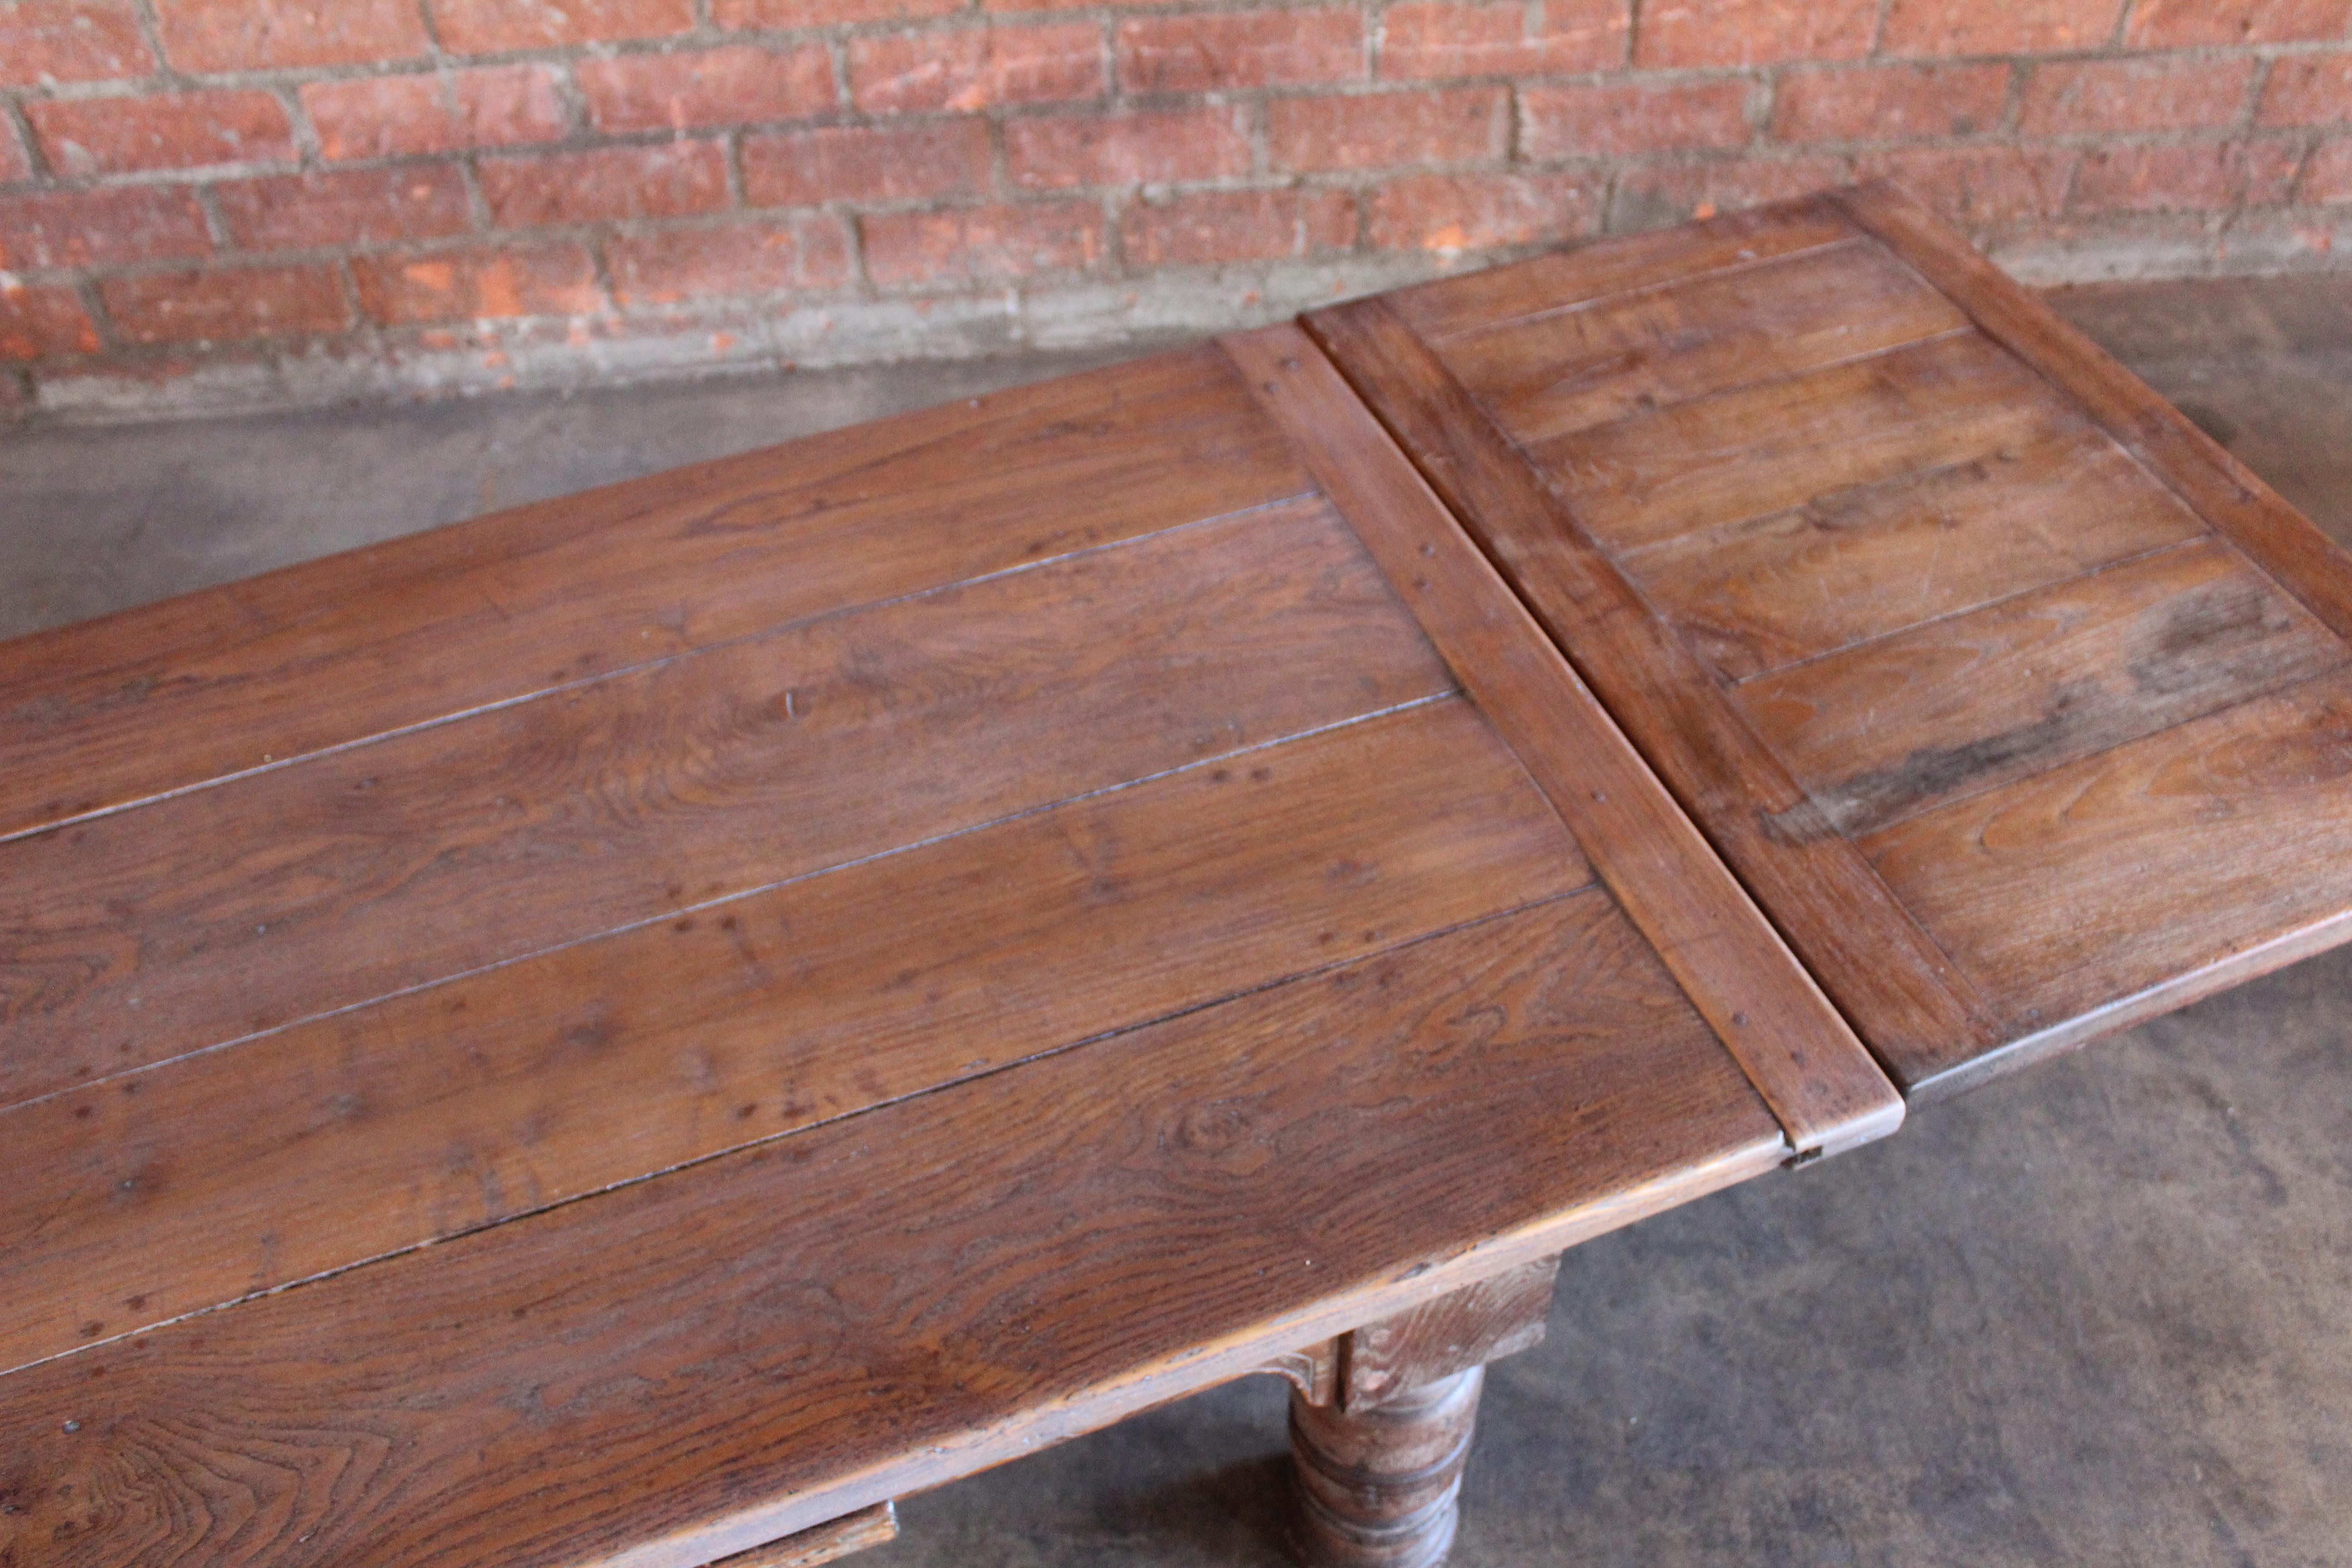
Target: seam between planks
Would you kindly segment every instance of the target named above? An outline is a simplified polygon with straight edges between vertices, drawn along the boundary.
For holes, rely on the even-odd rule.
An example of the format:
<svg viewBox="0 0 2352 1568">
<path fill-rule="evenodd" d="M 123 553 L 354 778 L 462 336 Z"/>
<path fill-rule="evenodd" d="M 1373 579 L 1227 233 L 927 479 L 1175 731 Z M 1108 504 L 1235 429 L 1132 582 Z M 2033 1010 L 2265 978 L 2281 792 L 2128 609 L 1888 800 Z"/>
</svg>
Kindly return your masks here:
<svg viewBox="0 0 2352 1568">
<path fill-rule="evenodd" d="M 698 901 L 684 904 L 634 921 L 586 933 L 341 1005 L 309 1014 L 114 1073 L 86 1079 L 0 1106 L 0 1118 L 26 1107 L 237 1047 L 397 998 L 499 971 L 556 952 L 717 909 L 795 885 L 920 849 L 1250 755 L 1462 697 L 1459 689 L 1433 693 L 1075 794 Z"/>
<path fill-rule="evenodd" d="M 1166 1011 L 1097 1031 L 1084 1037 L 1032 1051 L 982 1069 L 957 1076 L 863 1104 L 852 1109 L 761 1137 L 699 1154 L 690 1158 L 639 1173 L 622 1179 L 607 1183 L 506 1215 L 480 1224 L 464 1226 L 375 1253 L 274 1285 L 263 1289 L 250 1292 L 151 1322 L 146 1322 L 122 1331 L 73 1345 L 66 1349 L 9 1366 L 0 1368 L 0 1380 L 17 1373 L 68 1358 L 84 1352 L 156 1331 L 173 1325 L 247 1304 L 335 1278 L 357 1268 L 372 1266 L 443 1243 L 478 1235 L 505 1226 L 541 1215 L 618 1191 L 733 1156 L 753 1149 L 772 1145 L 801 1135 L 837 1125 L 874 1112 L 954 1089 L 959 1089 L 972 1084 L 1034 1063 L 1059 1057 L 1084 1047 L 1119 1038 L 1130 1034 L 1204 1012 L 1216 1007 L 1291 985 L 1310 981 L 1326 974 L 1352 966 L 1365 963 L 1461 932 L 1514 918 L 1571 900 L 1590 895 L 1601 889 L 1598 881 L 1588 881 L 1577 887 L 1498 910 L 1466 920 L 1455 921 L 1444 926 L 1418 932 L 1375 948 L 1355 952 L 1272 979 L 1184 1004 Z M 1400 712 L 1433 703 L 1454 700 L 1459 694 L 1449 693 L 1421 700 L 1384 710 L 1383 714 Z M 1305 738 L 1309 735 L 1328 732 L 1361 721 L 1349 721 L 1339 724 L 1325 726 L 1317 731 L 1302 732 L 1300 736 L 1289 739 Z M 213 1047 L 170 1060 L 185 1060 L 186 1057 L 207 1054 L 223 1047 Z M 1199 764 L 1188 764 L 1187 768 L 1171 770 L 1152 776 L 1155 778 L 1164 778 L 1174 773 L 1185 772 Z M 478 974 L 506 966 L 502 963 L 467 973 Z M 150 1068 L 142 1067 L 131 1072 L 113 1076 L 117 1078 L 129 1077 Z M 1108 794 L 1129 785 L 1118 785 L 1103 791 L 1094 792 L 1095 795 Z M 941 836 L 927 842 L 936 843 L 942 839 L 962 836 L 959 833 Z M 446 983 L 436 981 L 427 985 L 409 988 L 413 990 L 429 989 L 431 985 Z M 0 1116 L 18 1108 L 13 1106 L 0 1111 Z M 24 1106 L 37 1103 L 29 1100 L 17 1103 Z M 1072 797 L 1074 801 L 1087 799 L 1092 796 Z M 1212 763 L 1231 758 L 1207 759 Z M 250 1036 L 243 1037 L 247 1040 L 263 1037 Z M 1283 742 L 1273 742 L 1266 745 L 1280 745 Z M 89 1085 L 76 1085 L 75 1089 L 86 1088 Z M 448 977 L 453 980 L 467 977 L 460 975 Z M 1365 715 L 1366 720 L 1382 715 Z M 1262 746 L 1249 749 L 1255 751 L 1266 749 Z M 1035 815 L 1034 812 L 1024 812 L 1021 816 Z M 91 1080 L 97 1082 L 113 1081 L 110 1079 Z M 149 1067 L 159 1067 L 166 1064 L 157 1063 Z M 1071 803 L 1056 802 L 1055 806 Z M 373 1004 L 359 1004 L 354 1006 L 365 1006 Z M 57 1093 L 73 1092 L 75 1090 L 61 1090 Z M 1050 805 L 1038 810 L 1055 809 Z M 731 900 L 715 900 L 721 903 Z M 522 962 L 519 959 L 506 962 Z M 884 858 L 877 856 L 868 859 Z M 307 1019 L 296 1022 L 310 1022 Z M 332 1015 L 319 1015 L 325 1017 Z M 280 1027 L 292 1027 L 289 1025 Z"/>
<path fill-rule="evenodd" d="M 246 779 L 489 713 L 598 686 L 622 678 L 659 670 L 709 655 L 846 617 L 1000 580 L 1040 569 L 1315 500 L 1318 492 L 1301 491 L 1244 507 L 890 595 L 836 606 L 648 660 L 620 666 L 573 680 L 539 688 L 268 762 L 0 834 L 1 846 Z M 503 616 L 506 613 L 486 595 L 483 601 Z"/>
</svg>

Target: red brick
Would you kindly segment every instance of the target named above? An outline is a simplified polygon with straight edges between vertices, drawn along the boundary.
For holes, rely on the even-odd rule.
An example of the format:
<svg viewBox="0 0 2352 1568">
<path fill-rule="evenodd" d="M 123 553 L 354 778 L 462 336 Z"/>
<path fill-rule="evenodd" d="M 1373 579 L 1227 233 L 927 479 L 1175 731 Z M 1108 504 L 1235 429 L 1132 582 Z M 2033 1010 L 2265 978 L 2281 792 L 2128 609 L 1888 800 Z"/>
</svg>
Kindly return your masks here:
<svg viewBox="0 0 2352 1568">
<path fill-rule="evenodd" d="M 0 198 L 0 268 L 20 269 L 76 268 L 114 263 L 190 258 L 208 255 L 213 248 L 204 214 L 189 191 L 180 187 L 124 186 L 82 192 L 34 192 Z"/>
<path fill-rule="evenodd" d="M 2047 64 L 2035 68 L 2026 84 L 2019 129 L 2029 136 L 2220 127 L 2234 121 L 2244 104 L 2256 63 L 2250 58 L 2179 60 L 2126 60 Z"/>
<path fill-rule="evenodd" d="M 710 299 L 838 289 L 851 278 L 846 228 L 837 217 L 819 216 L 798 222 L 742 223 L 718 228 L 672 229 L 645 236 L 619 237 L 607 242 L 605 252 L 617 300 L 625 305 L 677 304 Z"/>
<path fill-rule="evenodd" d="M 553 141 L 569 133 L 551 68 L 538 65 L 513 65 L 302 85 L 299 99 L 317 130 L 324 156 L 339 160 L 440 153 Z"/>
<path fill-rule="evenodd" d="M 0 360 L 33 360 L 49 356 L 94 353 L 100 347 L 96 327 L 75 291 L 68 287 L 48 285 L 0 284 Z"/>
<path fill-rule="evenodd" d="M 1276 169 L 1297 172 L 1400 166 L 1496 160 L 1508 153 L 1508 91 L 1500 88 L 1473 88 L 1442 91 L 1417 91 L 1273 100 L 1266 107 L 1269 156 Z"/>
<path fill-rule="evenodd" d="M 458 53 L 488 53 L 668 36 L 690 31 L 694 25 L 692 0 L 429 0 L 437 35 L 444 47 Z"/>
<path fill-rule="evenodd" d="M 2312 204 L 2336 204 L 2352 201 L 2352 140 L 2326 142 L 2314 150 L 2304 168 L 2297 200 Z"/>
<path fill-rule="evenodd" d="M 2258 110 L 2257 120 L 2263 124 L 2326 124 L 2352 121 L 2352 51 L 2282 58 L 2273 62 Z"/>
<path fill-rule="evenodd" d="M 2352 22 L 2352 0 L 2137 0 L 2126 25 L 2125 44 L 2136 47 L 2164 47 L 2334 39 L 2342 37 Z"/>
<path fill-rule="evenodd" d="M 1666 150 L 1736 146 L 1748 141 L 1750 133 L 1744 115 L 1749 85 L 1741 79 L 1683 84 L 1584 86 L 1524 89 L 1519 96 L 1523 113 L 1522 153 L 1529 158 L 1614 155 Z"/>
<path fill-rule="evenodd" d="M 991 175 L 987 124 L 973 118 L 883 127 L 843 126 L 745 137 L 740 150 L 746 201 L 760 206 L 813 205 L 830 201 L 893 202 L 974 194 L 986 188 Z"/>
<path fill-rule="evenodd" d="M 941 33 L 858 37 L 850 42 L 849 69 L 852 96 L 858 110 L 872 113 L 974 110 L 996 105 L 1075 100 L 1099 97 L 1104 88 L 1097 29 L 1090 24 L 966 29 Z"/>
<path fill-rule="evenodd" d="M 2076 156 L 2071 150 L 1991 147 L 1979 149 L 1895 151 L 1863 155 L 1855 163 L 1860 178 L 1890 177 L 1955 223 L 1972 227 L 2049 216 L 2061 207 Z"/>
<path fill-rule="evenodd" d="M 290 162 L 294 156 L 289 122 L 278 100 L 268 93 L 252 90 L 210 90 L 152 97 L 34 101 L 23 105 L 52 168 L 65 177 L 238 163 Z"/>
<path fill-rule="evenodd" d="M 698 51 L 585 59 L 573 68 L 594 126 L 608 132 L 677 130 L 804 117 L 823 113 L 835 107 L 832 58 L 817 45 L 776 48 L 741 45 Z"/>
<path fill-rule="evenodd" d="M 465 232 L 471 226 L 467 195 L 459 171 L 453 165 L 415 165 L 399 168 L 312 173 L 226 184 L 216 187 L 216 202 L 235 244 L 247 249 L 284 249 L 435 237 Z"/>
<path fill-rule="evenodd" d="M 1638 66 L 1665 68 L 1745 66 L 1787 60 L 1824 60 L 1859 58 L 1869 51 L 1878 10 L 1877 0 L 1654 0 L 1643 7 L 1633 58 Z"/>
<path fill-rule="evenodd" d="M 2075 212 L 2215 212 L 2234 209 L 2251 180 L 2266 186 L 2274 201 L 2293 173 L 2291 162 L 2283 176 L 2279 162 L 2287 150 L 2271 143 L 2096 147 L 2085 153 L 2074 178 L 2069 209 Z"/>
<path fill-rule="evenodd" d="M 387 325 L 549 315 L 577 315 L 597 311 L 603 304 L 590 254 L 577 244 L 551 244 L 355 258 L 352 265 L 364 314 Z"/>
<path fill-rule="evenodd" d="M 21 143 L 12 123 L 0 118 L 0 184 L 31 179 L 31 167 L 28 153 Z"/>
<path fill-rule="evenodd" d="M 712 17 L 719 27 L 735 29 L 764 28 L 803 29 L 858 23 L 916 19 L 946 15 L 963 8 L 964 0 L 715 0 Z M 1042 2 L 1020 8 L 1040 10 L 1055 8 Z"/>
<path fill-rule="evenodd" d="M 2233 151 L 2240 185 L 2238 198 L 2241 206 L 2269 206 L 2284 205 L 2289 200 L 2304 161 L 2301 143 L 2265 141 L 2235 144 Z"/>
<path fill-rule="evenodd" d="M 119 334 L 132 342 L 227 342 L 341 331 L 351 323 L 340 272 L 331 265 L 223 268 L 107 279 L 99 285 L 102 300 Z"/>
<path fill-rule="evenodd" d="M 1059 116 L 1015 120 L 1004 131 L 1008 171 L 1014 184 L 1028 188 L 1202 181 L 1247 174 L 1252 155 L 1240 109 L 1231 107 L 1204 107 L 1108 115 Z"/>
<path fill-rule="evenodd" d="M 1134 204 L 1121 216 L 1121 240 L 1126 258 L 1131 265 L 1150 267 L 1213 264 L 1250 260 L 1294 258 L 1350 248 L 1357 227 L 1354 196 L 1343 191 L 1275 190 L 1200 193 L 1178 196 L 1161 204 Z"/>
<path fill-rule="evenodd" d="M 1547 0 L 1537 22 L 1522 3 L 1464 4 L 1444 1 L 1391 5 L 1383 13 L 1378 74 L 1388 80 L 1488 75 L 1514 77 L 1614 68 L 1624 65 L 1631 30 L 1628 0 Z"/>
<path fill-rule="evenodd" d="M 1463 252 L 1584 237 L 1596 231 L 1600 194 L 1599 183 L 1570 175 L 1516 175 L 1474 176 L 1422 175 L 1394 181 L 1375 194 L 1370 214 L 1369 238 L 1380 249 L 1424 249 L 1448 258 Z"/>
<path fill-rule="evenodd" d="M 1881 51 L 1890 54 L 1935 55 L 1974 55 L 2092 48 L 2105 44 L 2113 34 L 2124 0 L 1891 0 L 1882 33 Z"/>
<path fill-rule="evenodd" d="M 1842 159 L 1810 156 L 1781 159 L 1743 158 L 1659 165 L 1633 165 L 1619 174 L 1612 226 L 1645 227 L 1694 219 L 1804 195 L 1847 182 L 1849 174 Z"/>
<path fill-rule="evenodd" d="M 1065 202 L 1030 205 L 1004 205 L 871 216 L 861 220 L 868 275 L 877 285 L 899 286 L 999 280 L 1043 272 L 1092 269 L 1102 258 L 1104 239 L 1101 210 L 1092 203 Z"/>
<path fill-rule="evenodd" d="M 716 210 L 727 205 L 725 160 L 718 142 L 699 141 L 532 155 L 484 158 L 478 164 L 478 180 L 494 221 L 502 226 L 526 226 L 686 215 Z"/>
<path fill-rule="evenodd" d="M 1362 17 L 1354 10 L 1320 9 L 1164 16 L 1122 22 L 1117 33 L 1119 79 L 1125 89 L 1140 92 L 1202 92 L 1240 88 L 1326 84 L 1362 79 L 1365 74 Z"/>
<path fill-rule="evenodd" d="M 1787 142 L 1882 141 L 1970 134 L 1997 128 L 2005 104 L 2010 67 L 1988 64 L 1872 68 L 1789 74 L 1780 83 L 1771 122 L 1772 136 Z"/>
<path fill-rule="evenodd" d="M 429 52 L 431 43 L 415 0 L 154 0 L 161 41 L 166 57 L 179 70 L 195 72 L 260 70 L 345 64 L 377 64 L 417 58 Z"/>
<path fill-rule="evenodd" d="M 154 71 L 157 64 L 139 32 L 136 15 L 129 0 L 19 0 L 0 7 L 0 86 L 20 86 L 145 77 Z"/>
</svg>

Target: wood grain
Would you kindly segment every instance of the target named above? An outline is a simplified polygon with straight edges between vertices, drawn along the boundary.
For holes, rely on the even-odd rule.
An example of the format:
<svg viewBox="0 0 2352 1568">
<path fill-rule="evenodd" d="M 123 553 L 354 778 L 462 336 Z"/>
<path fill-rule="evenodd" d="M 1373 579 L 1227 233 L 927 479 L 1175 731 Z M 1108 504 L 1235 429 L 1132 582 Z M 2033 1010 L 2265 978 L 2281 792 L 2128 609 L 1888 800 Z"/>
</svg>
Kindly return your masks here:
<svg viewBox="0 0 2352 1568">
<path fill-rule="evenodd" d="M 1342 1368 L 1336 1404 L 1345 1411 L 1371 1409 L 1419 1386 L 1532 1348 L 1543 1340 L 1559 1261 L 1557 1257 L 1538 1260 L 1351 1331 L 1340 1341 Z"/>
<path fill-rule="evenodd" d="M 2044 435 L 2064 406 L 2042 379 L 1988 339 L 1969 330 L 1830 368 L 1727 392 L 1532 445 L 1528 458 L 1596 540 L 1622 552 L 1780 511 L 1851 487 L 1987 456 Z"/>
<path fill-rule="evenodd" d="M 688 1567 L 987 1465 L 1245 1371 L 1271 1353 L 1390 1313 L 1777 1164 L 1787 1148 L 1767 1110 L 1612 901 L 1593 890 L 1002 1072 L 947 1094 L 921 1095 L 612 1193 L 8 1375 L 0 1392 L 0 1558 L 82 1568 L 147 1563 L 164 1540 L 186 1562 L 364 1568 L 495 1561 L 503 1568 Z"/>
<path fill-rule="evenodd" d="M 37 1152 L 0 1194 L 0 1366 L 11 1366 L 247 1294 L 494 1222 L 1208 1002 L 1586 885 L 1592 878 L 1576 847 L 1511 756 L 1465 702 L 1444 700 L 1115 791 L 263 1037 L 0 1112 L 0 1146 Z"/>
<path fill-rule="evenodd" d="M 1286 324 L 1220 340 L 1412 611 L 1460 680 L 1575 834 L 1593 867 L 1772 1107 L 1800 1155 L 1839 1150 L 1895 1131 L 1902 1103 L 1861 1045 L 1535 621 L 1308 336 Z"/>
<path fill-rule="evenodd" d="M 1864 834 L 1947 801 L 2005 784 L 2344 666 L 2352 652 L 2225 542 L 2210 539 L 2173 547 L 1762 677 L 1734 689 L 1737 704 L 1832 823 L 1847 834 Z"/>
<path fill-rule="evenodd" d="M 2162 731 L 1916 817 L 1862 841 L 1885 877 L 1956 958 L 2011 1005 L 2013 1032 L 2026 1036 L 2152 988 L 2169 987 L 2174 1005 L 2197 994 L 2200 970 L 2227 967 L 2202 987 L 2254 974 L 2312 948 L 2294 939 L 2306 930 L 2342 941 L 2352 895 L 2352 679 L 2340 672 Z M 1969 1052 L 1924 1056 L 1908 1069 L 1922 1081 L 1965 1066 Z M 2115 1016 L 2106 1027 L 2130 1022 L 2136 1012 Z"/>
<path fill-rule="evenodd" d="M 1582 306 L 1628 291 L 1660 287 L 1717 271 L 1751 265 L 1851 239 L 1862 232 L 1837 206 L 1819 197 L 1804 197 L 1695 223 L 1611 238 L 1533 258 L 1528 261 L 1402 289 L 1382 297 L 1416 334 L 1435 344 L 1463 334 Z"/>
<path fill-rule="evenodd" d="M 1882 1059 L 1971 1039 L 1990 1046 L 1992 1023 L 1969 983 L 1896 901 L 1864 858 L 1817 812 L 1667 624 L 1652 611 L 1553 492 L 1547 488 L 1430 352 L 1378 300 L 1313 313 L 1306 322 L 1366 405 L 1374 410 L 1663 780 L 1847 1018 L 1857 1020 Z"/>
<path fill-rule="evenodd" d="M 2285 588 L 2337 636 L 2352 640 L 2352 558 L 2166 400 L 2014 281 L 2008 279 L 1921 205 L 1890 184 L 1878 182 L 1830 195 L 1838 211 L 1895 249 L 1971 316 L 1979 329 L 2042 374 Z"/>
<path fill-rule="evenodd" d="M 1723 529 L 1685 535 L 1622 557 L 1625 571 L 1717 673 L 1731 679 L 1746 679 L 2189 539 L 2204 531 L 2200 520 L 2102 433 L 2068 416 L 2046 437 L 1952 465 L 1833 493 L 1790 510 Z"/>
<path fill-rule="evenodd" d="M 528 507 L 0 645 L 0 837 L 777 627 L 804 617 L 939 586 L 1303 492 L 1307 480 L 1213 351 L 1203 348 L 1058 380 Z"/>
<path fill-rule="evenodd" d="M 0 880 L 26 891 L 0 921 L 0 1102 L 16 1101 L 1087 792 L 1446 690 L 1445 673 L 1344 526 L 1319 502 L 1301 502 L 1083 553 L 1033 570 L 899 600 L 0 845 Z"/>
<path fill-rule="evenodd" d="M 1556 310 L 1456 336 L 1444 343 L 1439 354 L 1505 432 L 1522 444 L 1534 442 L 1758 382 L 1803 373 L 1967 327 L 1969 318 L 1875 242 L 1860 237 L 1782 258 L 1622 293 L 1577 308 Z"/>
</svg>

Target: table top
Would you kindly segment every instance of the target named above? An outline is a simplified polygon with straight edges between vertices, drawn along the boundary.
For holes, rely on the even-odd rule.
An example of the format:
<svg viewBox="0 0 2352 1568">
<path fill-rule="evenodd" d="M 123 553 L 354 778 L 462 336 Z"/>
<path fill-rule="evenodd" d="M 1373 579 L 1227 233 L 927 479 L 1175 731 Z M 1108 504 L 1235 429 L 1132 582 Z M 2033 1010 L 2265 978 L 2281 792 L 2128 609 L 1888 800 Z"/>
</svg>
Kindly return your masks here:
<svg viewBox="0 0 2352 1568">
<path fill-rule="evenodd" d="M 1287 327 L 494 517 L 6 645 L 0 652 L 0 882 L 21 891 L 1 954 L 0 1142 L 17 1152 L 0 1213 L 1 1542 L 48 1563 L 700 1563 L 1094 1426 L 1729 1182 L 1892 1130 L 1902 1106 L 1864 1050 L 1490 566 L 1303 333 Z"/>
<path fill-rule="evenodd" d="M 1908 1095 L 1945 1093 L 2352 937 L 2352 560 L 2203 433 L 1893 187 L 1878 184 L 1543 258 L 1312 314 L 1310 327 L 1491 553 Z"/>
<path fill-rule="evenodd" d="M 1862 192 L 1614 241 L 1162 356 L 523 509 L 0 647 L 0 1144 L 17 1155 L 0 1199 L 0 1552 L 76 1564 L 699 1564 L 1076 1433 L 1743 1178 L 1894 1131 L 1904 1102 L 2340 938 L 2352 900 L 2344 558 L 2169 413 L 1890 194 Z"/>
</svg>

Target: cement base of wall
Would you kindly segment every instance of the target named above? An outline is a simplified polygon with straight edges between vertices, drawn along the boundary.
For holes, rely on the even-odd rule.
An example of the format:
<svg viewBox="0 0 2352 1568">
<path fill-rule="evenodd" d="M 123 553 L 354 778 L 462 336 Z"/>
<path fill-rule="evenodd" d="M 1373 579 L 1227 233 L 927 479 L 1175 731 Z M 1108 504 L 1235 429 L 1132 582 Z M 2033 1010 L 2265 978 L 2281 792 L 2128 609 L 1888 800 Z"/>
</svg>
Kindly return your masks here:
<svg viewBox="0 0 2352 1568">
<path fill-rule="evenodd" d="M 10 384 L 0 372 L 0 418 L 106 423 L 467 396 L 507 390 L 568 391 L 707 377 L 1150 347 L 1285 318 L 1301 310 L 1397 287 L 1454 269 L 1454 258 L 1433 253 L 1351 257 L 1336 262 L 1168 270 L 1147 279 L 1009 289 L 996 297 L 862 300 L 762 312 L 697 312 L 475 323 L 453 329 L 357 334 L 329 347 L 296 353 L 220 352 L 100 370 L 63 369 Z M 2012 237 L 1977 237 L 2000 266 L 2034 286 L 2352 269 L 2352 208 L 2322 225 L 2303 216 L 2225 223 L 2160 215 L 2080 230 L 2053 225 Z M 1688 216 L 1661 211 L 1659 224 Z"/>
</svg>

